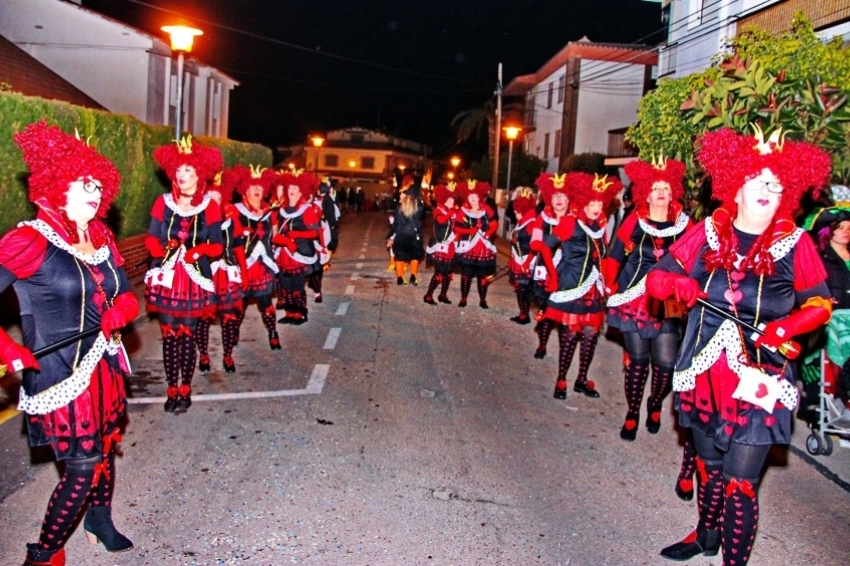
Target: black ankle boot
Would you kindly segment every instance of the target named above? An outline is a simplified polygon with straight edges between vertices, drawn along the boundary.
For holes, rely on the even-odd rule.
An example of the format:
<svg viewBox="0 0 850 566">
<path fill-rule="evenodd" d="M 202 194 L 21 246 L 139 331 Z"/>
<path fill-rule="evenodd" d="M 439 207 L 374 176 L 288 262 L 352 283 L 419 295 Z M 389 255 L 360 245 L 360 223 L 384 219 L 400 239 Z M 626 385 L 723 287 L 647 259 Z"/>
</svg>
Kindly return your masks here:
<svg viewBox="0 0 850 566">
<path fill-rule="evenodd" d="M 209 372 L 211 369 L 210 359 L 209 355 L 201 355 L 199 359 L 199 372 Z"/>
<path fill-rule="evenodd" d="M 92 544 L 102 543 L 107 551 L 112 552 L 123 552 L 128 551 L 134 548 L 132 541 L 122 534 L 118 532 L 113 523 L 111 516 L 111 506 L 90 506 L 84 518 L 84 527 L 88 541 Z"/>
<path fill-rule="evenodd" d="M 595 398 L 599 398 L 600 395 L 591 384 L 587 381 L 576 381 L 573 390 L 576 392 L 581 393 L 588 397 Z"/>
<path fill-rule="evenodd" d="M 721 529 L 707 530 L 702 527 L 699 527 L 683 540 L 665 548 L 660 552 L 661 556 L 668 559 L 678 561 L 685 561 L 702 554 L 706 556 L 714 556 L 719 553 L 721 542 Z"/>
</svg>

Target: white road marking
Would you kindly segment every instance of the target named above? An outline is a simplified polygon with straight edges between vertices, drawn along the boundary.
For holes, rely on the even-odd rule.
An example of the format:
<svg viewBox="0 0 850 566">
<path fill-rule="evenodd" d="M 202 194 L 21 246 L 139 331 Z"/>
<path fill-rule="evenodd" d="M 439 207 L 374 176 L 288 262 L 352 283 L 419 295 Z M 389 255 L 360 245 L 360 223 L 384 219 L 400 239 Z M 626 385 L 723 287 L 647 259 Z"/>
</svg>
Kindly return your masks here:
<svg viewBox="0 0 850 566">
<path fill-rule="evenodd" d="M 362 269 L 364 264 L 362 262 L 358 262 L 355 266 L 356 269 Z"/>
<path fill-rule="evenodd" d="M 361 254 L 358 259 L 362 259 L 361 260 L 366 258 L 366 255 L 365 254 Z"/>
<path fill-rule="evenodd" d="M 337 309 L 335 313 L 336 316 L 343 316 L 348 313 L 347 312 L 350 302 L 345 302 L 339 304 Z"/>
<path fill-rule="evenodd" d="M 342 330 L 342 327 L 335 327 L 330 329 L 326 340 L 323 348 L 326 350 L 333 350 L 336 345 Z"/>
<path fill-rule="evenodd" d="M 359 278 L 359 273 L 355 272 L 353 272 L 350 278 L 352 281 L 360 279 Z"/>
<path fill-rule="evenodd" d="M 354 294 L 355 289 L 355 285 L 348 285 L 345 290 L 344 295 L 350 296 Z"/>
<path fill-rule="evenodd" d="M 323 390 L 329 370 L 330 364 L 316 364 L 305 388 L 299 389 L 231 393 L 221 394 L 192 394 L 192 402 L 200 402 L 252 399 L 320 394 Z M 126 399 L 129 404 L 157 404 L 166 402 L 167 397 L 141 397 Z"/>
</svg>

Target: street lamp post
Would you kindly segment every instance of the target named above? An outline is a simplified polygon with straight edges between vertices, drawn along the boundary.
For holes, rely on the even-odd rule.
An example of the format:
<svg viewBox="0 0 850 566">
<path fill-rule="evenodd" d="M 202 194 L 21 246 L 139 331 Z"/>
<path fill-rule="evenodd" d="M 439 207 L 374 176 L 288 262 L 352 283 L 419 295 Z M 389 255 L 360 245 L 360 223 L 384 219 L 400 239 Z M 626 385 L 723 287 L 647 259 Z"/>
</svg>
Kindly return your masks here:
<svg viewBox="0 0 850 566">
<path fill-rule="evenodd" d="M 172 51 L 176 51 L 178 55 L 177 66 L 177 92 L 175 126 L 175 139 L 179 140 L 181 136 L 182 125 L 183 97 L 183 79 L 184 53 L 190 53 L 192 48 L 194 37 L 204 34 L 201 30 L 183 25 L 162 26 L 161 30 L 169 34 Z"/>
<path fill-rule="evenodd" d="M 510 199 L 511 178 L 512 150 L 513 142 L 518 136 L 521 128 L 513 126 L 506 126 L 504 129 L 505 135 L 509 142 L 509 146 L 507 170 L 506 187 L 506 198 Z"/>
<path fill-rule="evenodd" d="M 354 160 L 349 160 L 348 164 L 351 169 L 350 178 L 350 184 L 353 185 L 353 174 L 356 163 Z"/>
<path fill-rule="evenodd" d="M 317 135 L 310 138 L 313 145 L 316 149 L 316 158 L 314 170 L 318 175 L 319 162 L 320 152 L 320 148 L 323 144 L 324 140 L 325 141 L 323 137 Z"/>
</svg>

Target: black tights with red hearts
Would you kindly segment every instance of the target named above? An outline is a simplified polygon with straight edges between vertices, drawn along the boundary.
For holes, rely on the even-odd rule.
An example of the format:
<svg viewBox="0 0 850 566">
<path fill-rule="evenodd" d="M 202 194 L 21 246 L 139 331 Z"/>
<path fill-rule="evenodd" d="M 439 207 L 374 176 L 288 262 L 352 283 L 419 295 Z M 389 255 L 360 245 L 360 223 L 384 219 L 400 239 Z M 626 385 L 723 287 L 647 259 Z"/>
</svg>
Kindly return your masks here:
<svg viewBox="0 0 850 566">
<path fill-rule="evenodd" d="M 758 498 L 759 478 L 771 445 L 745 445 L 733 442 L 727 452 L 721 452 L 714 446 L 714 439 L 693 429 L 693 437 L 696 452 L 700 486 L 698 492 L 698 499 L 701 525 L 710 530 L 721 528 L 722 534 L 723 566 L 744 566 L 748 561 L 758 525 Z M 708 477 L 703 483 L 703 475 Z"/>
<path fill-rule="evenodd" d="M 524 319 L 528 319 L 531 305 L 531 294 L 532 290 L 530 282 L 529 284 L 516 284 L 515 291 L 519 312 L 519 316 Z"/>
<path fill-rule="evenodd" d="M 102 461 L 101 455 L 93 458 L 66 460 L 64 472 L 54 490 L 47 507 L 38 541 L 38 550 L 56 551 L 63 547 L 79 513 L 85 504 L 93 490 L 92 485 L 96 468 Z M 103 502 L 107 496 L 111 502 L 112 485 L 106 487 L 104 493 L 100 495 L 101 485 L 106 481 L 102 473 L 98 489 L 94 490 L 98 494 L 98 501 Z"/>
<path fill-rule="evenodd" d="M 195 334 L 198 351 L 202 359 L 209 356 L 208 348 L 209 344 L 210 328 L 214 321 L 213 317 L 207 317 L 205 316 L 198 321 Z"/>
<path fill-rule="evenodd" d="M 691 433 L 689 429 L 685 429 L 685 437 L 683 449 L 682 458 L 678 480 L 679 484 L 687 491 L 688 484 L 691 482 L 696 469 L 696 453 L 694 447 Z"/>
<path fill-rule="evenodd" d="M 566 376 L 575 352 L 576 347 L 581 337 L 581 333 L 570 330 L 568 327 L 558 324 L 559 347 L 558 372 L 556 387 L 558 389 L 566 389 Z"/>
<path fill-rule="evenodd" d="M 176 387 L 179 380 L 182 385 L 190 386 L 194 373 L 196 358 L 196 347 L 194 330 L 197 325 L 197 320 L 193 320 L 188 324 L 168 323 L 164 322 L 160 325 L 163 343 L 163 360 L 167 383 L 169 388 Z"/>
<path fill-rule="evenodd" d="M 225 357 L 232 357 L 232 352 L 235 345 L 239 325 L 243 316 L 241 309 L 230 309 L 225 311 L 221 311 L 221 324 L 223 355 Z M 195 339 L 198 351 L 202 359 L 209 357 L 209 348 L 210 328 L 214 321 L 213 317 L 203 317 L 198 322 L 195 333 Z"/>
<path fill-rule="evenodd" d="M 320 269 L 307 277 L 307 287 L 313 291 L 317 294 L 321 294 L 322 290 L 323 270 Z"/>
<path fill-rule="evenodd" d="M 441 282 L 441 291 L 439 296 L 445 299 L 447 298 L 447 292 L 449 288 L 451 281 L 452 276 L 448 274 L 443 274 Z"/>
<path fill-rule="evenodd" d="M 634 430 L 638 423 L 640 418 L 640 410 L 646 382 L 649 374 L 649 358 L 640 359 L 628 356 L 624 368 L 624 387 L 627 404 L 627 413 L 624 426 L 629 430 Z"/>
<path fill-rule="evenodd" d="M 466 300 L 470 291 L 471 287 L 471 277 L 465 274 L 461 276 L 461 284 L 460 282 L 461 290 L 461 296 L 462 300 Z"/>
<path fill-rule="evenodd" d="M 543 319 L 538 322 L 535 328 L 535 331 L 538 336 L 538 349 L 545 351 L 554 325 L 553 321 L 549 319 Z"/>
<path fill-rule="evenodd" d="M 436 289 L 440 282 L 440 278 L 441 276 L 436 273 L 434 273 L 431 278 L 426 292 L 425 297 L 433 298 L 433 293 Z"/>
</svg>

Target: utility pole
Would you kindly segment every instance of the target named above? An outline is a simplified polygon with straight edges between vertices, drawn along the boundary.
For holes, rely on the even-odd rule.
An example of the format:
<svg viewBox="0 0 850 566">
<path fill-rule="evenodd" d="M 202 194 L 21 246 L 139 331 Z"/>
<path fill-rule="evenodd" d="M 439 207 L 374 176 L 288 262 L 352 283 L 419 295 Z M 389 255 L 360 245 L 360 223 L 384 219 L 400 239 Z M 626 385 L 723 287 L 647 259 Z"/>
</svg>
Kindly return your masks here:
<svg viewBox="0 0 850 566">
<path fill-rule="evenodd" d="M 501 131 L 502 105 L 502 63 L 498 64 L 498 78 L 495 92 L 494 93 L 497 97 L 496 120 L 494 149 L 494 153 L 492 181 L 492 187 L 494 191 L 498 188 L 499 158 L 500 139 Z"/>
</svg>

